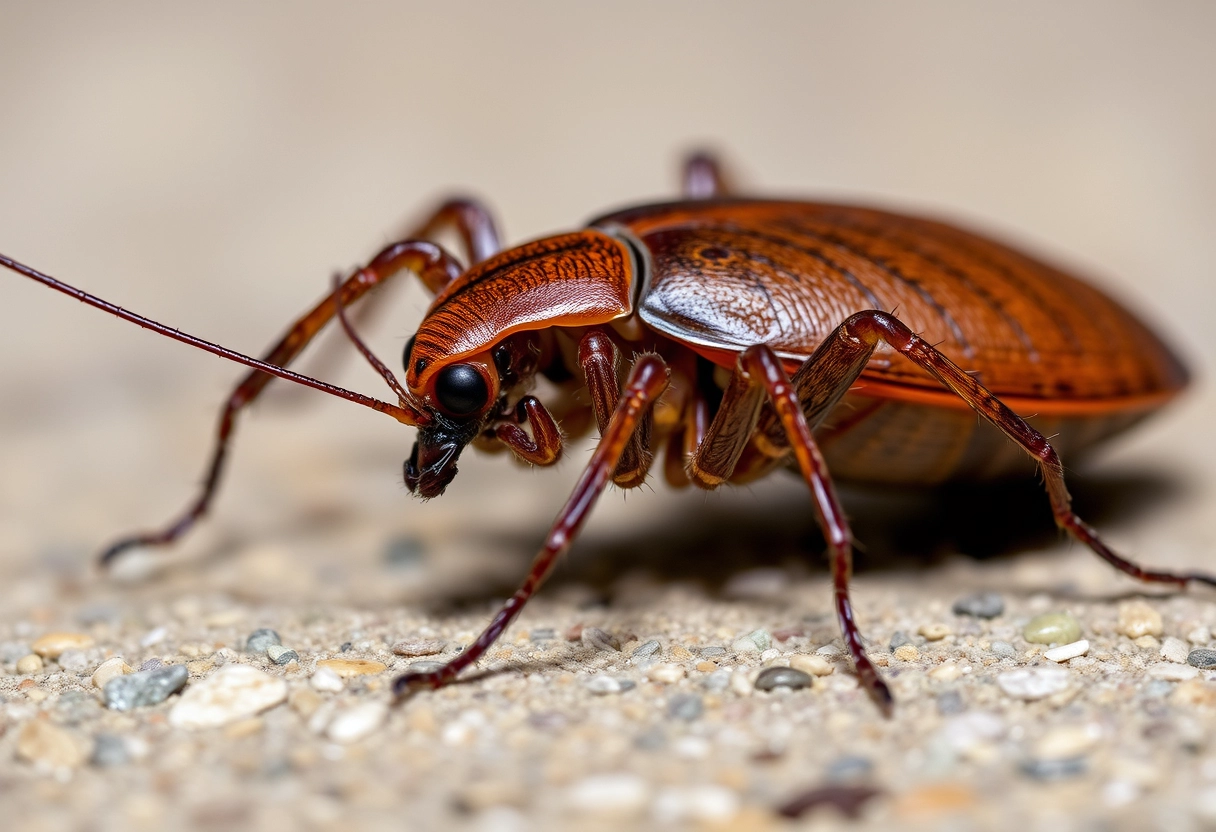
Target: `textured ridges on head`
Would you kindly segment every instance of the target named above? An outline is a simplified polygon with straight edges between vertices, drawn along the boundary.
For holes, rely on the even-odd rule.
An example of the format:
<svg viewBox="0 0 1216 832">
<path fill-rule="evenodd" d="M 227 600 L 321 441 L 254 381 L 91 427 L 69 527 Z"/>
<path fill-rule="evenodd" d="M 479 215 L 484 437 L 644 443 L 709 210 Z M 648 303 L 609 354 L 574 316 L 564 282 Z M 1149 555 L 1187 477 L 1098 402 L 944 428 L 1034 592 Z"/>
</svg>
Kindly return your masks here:
<svg viewBox="0 0 1216 832">
<path fill-rule="evenodd" d="M 473 267 L 436 298 L 417 332 L 407 373 L 407 386 L 420 392 L 435 371 L 457 359 L 484 351 L 514 332 L 561 326 L 588 326 L 606 323 L 632 313 L 634 269 L 627 245 L 597 230 L 585 230 L 541 239 L 503 252 Z"/>
</svg>

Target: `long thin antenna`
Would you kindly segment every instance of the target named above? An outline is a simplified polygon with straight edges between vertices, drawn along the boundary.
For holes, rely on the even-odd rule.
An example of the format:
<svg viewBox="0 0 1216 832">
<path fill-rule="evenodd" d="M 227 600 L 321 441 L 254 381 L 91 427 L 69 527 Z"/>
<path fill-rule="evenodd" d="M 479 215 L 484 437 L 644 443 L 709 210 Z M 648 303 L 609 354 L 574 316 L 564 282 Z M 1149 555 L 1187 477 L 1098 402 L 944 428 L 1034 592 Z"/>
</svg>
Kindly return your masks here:
<svg viewBox="0 0 1216 832">
<path fill-rule="evenodd" d="M 30 278 L 80 301 L 144 328 L 262 372 L 348 400 L 394 417 L 401 423 L 412 426 L 418 426 L 418 415 L 403 407 L 386 402 L 321 381 L 254 358 L 167 326 L 106 301 L 54 278 L 0 253 L 0 265 Z"/>
</svg>

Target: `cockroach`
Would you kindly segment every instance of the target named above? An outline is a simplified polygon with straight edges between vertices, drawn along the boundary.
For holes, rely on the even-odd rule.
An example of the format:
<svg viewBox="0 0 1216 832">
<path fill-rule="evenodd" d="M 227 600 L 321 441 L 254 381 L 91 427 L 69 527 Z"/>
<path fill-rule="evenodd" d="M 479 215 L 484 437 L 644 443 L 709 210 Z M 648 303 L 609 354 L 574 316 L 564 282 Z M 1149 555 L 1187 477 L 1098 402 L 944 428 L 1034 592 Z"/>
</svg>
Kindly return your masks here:
<svg viewBox="0 0 1216 832">
<path fill-rule="evenodd" d="M 400 675 L 392 684 L 396 695 L 443 686 L 476 662 L 515 619 L 571 544 L 609 481 L 625 489 L 642 485 L 661 450 L 664 478 L 675 487 L 747 483 L 778 469 L 795 469 L 806 482 L 829 555 L 836 615 L 858 679 L 885 714 L 892 712 L 892 694 L 868 656 L 849 598 L 853 537 L 830 476 L 860 483 L 918 486 L 1016 476 L 1027 453 L 1041 472 L 1056 523 L 1116 568 L 1143 581 L 1185 586 L 1193 580 L 1216 586 L 1212 575 L 1149 570 L 1116 554 L 1071 509 L 1058 450 L 1077 455 L 1157 411 L 1187 385 L 1188 371 L 1164 343 L 1124 307 L 1077 278 L 990 239 L 942 222 L 863 207 L 734 196 L 713 156 L 695 153 L 683 166 L 684 199 L 605 213 L 581 229 L 503 249 L 490 211 L 472 199 L 447 201 L 402 242 L 394 243 L 340 282 L 258 360 L 154 322 L 0 255 L 4 266 L 111 314 L 252 368 L 224 404 L 202 492 L 171 525 L 115 542 L 101 557 L 104 564 L 136 546 L 168 546 L 205 515 L 217 489 L 237 416 L 278 376 L 381 411 L 418 431 L 403 473 L 408 490 L 424 499 L 439 497 L 453 479 L 464 447 L 505 447 L 524 462 L 547 467 L 560 459 L 564 441 L 555 410 L 572 436 L 595 421 L 601 439 L 521 585 L 472 644 L 437 670 Z M 415 273 L 435 297 L 403 355 L 404 383 L 362 343 L 344 310 L 374 288 L 405 271 Z M 395 393 L 394 405 L 284 369 L 333 318 Z M 459 235 L 469 267 L 434 241 L 442 232 Z M 559 392 L 548 407 L 529 392 L 540 375 Z"/>
</svg>

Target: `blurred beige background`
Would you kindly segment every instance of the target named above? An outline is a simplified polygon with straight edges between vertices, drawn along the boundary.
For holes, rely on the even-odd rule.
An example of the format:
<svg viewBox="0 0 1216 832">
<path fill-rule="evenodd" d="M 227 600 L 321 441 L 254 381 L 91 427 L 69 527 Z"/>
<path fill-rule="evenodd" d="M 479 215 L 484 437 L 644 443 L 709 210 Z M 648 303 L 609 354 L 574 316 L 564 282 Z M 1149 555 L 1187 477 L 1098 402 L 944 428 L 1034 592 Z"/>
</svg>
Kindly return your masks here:
<svg viewBox="0 0 1216 832">
<path fill-rule="evenodd" d="M 606 5 L 554 4 L 211 4 L 204 11 L 160 4 L 0 4 L 0 250 L 161 321 L 245 351 L 258 352 L 327 286 L 331 272 L 357 264 L 443 193 L 475 192 L 493 205 L 511 242 L 571 226 L 608 207 L 673 194 L 678 156 L 692 145 L 719 147 L 754 191 L 871 201 L 957 217 L 1087 272 L 1169 333 L 1197 371 L 1196 393 L 1131 443 L 1149 457 L 1180 467 L 1206 494 L 1213 443 L 1202 417 L 1216 352 L 1209 337 L 1216 244 L 1216 8 L 1209 3 L 828 4 L 630 3 Z M 0 391 L 0 514 L 9 550 L 66 532 L 117 476 L 127 454 L 177 478 L 135 483 L 144 493 L 106 493 L 116 528 L 162 516 L 198 473 L 204 433 L 236 370 L 7 274 L 0 277 Z M 142 442 L 125 445 L 98 427 L 107 422 L 141 425 L 135 437 L 161 436 L 169 400 L 194 441 L 171 461 Z M 336 402 L 309 405 L 349 431 L 376 436 L 392 459 L 408 444 L 392 424 Z M 394 359 L 424 300 L 416 291 L 394 308 L 375 338 L 379 349 Z M 371 392 L 380 384 L 363 366 L 350 363 L 318 368 Z M 38 478 L 73 441 L 84 443 L 70 461 L 70 480 Z M 383 474 L 397 479 L 397 460 Z"/>
<path fill-rule="evenodd" d="M 1216 441 L 1212 429 L 1216 280 L 1216 4 L 1108 2 L 616 3 L 385 3 L 33 4 L 0 1 L 0 250 L 132 310 L 242 351 L 258 353 L 328 287 L 331 274 L 361 262 L 443 194 L 476 193 L 495 207 L 509 243 L 573 226 L 612 206 L 674 195 L 679 156 L 696 145 L 720 149 L 748 191 L 883 203 L 958 219 L 1086 273 L 1166 333 L 1195 370 L 1196 385 L 1184 400 L 1072 478 L 1076 484 L 1147 472 L 1168 485 L 1145 511 L 1105 510 L 1104 527 L 1118 546 L 1154 563 L 1210 565 L 1216 540 Z M 199 477 L 216 409 L 241 371 L 4 272 L 0 277 L 0 589 L 7 617 L 67 615 L 48 573 L 87 575 L 90 555 L 116 533 L 166 520 L 190 495 Z M 413 437 L 388 420 L 338 401 L 279 390 L 240 428 L 232 473 L 214 519 L 184 550 L 203 555 L 285 536 L 293 553 L 268 558 L 281 600 L 325 596 L 362 568 L 366 583 L 344 601 L 399 604 L 410 588 L 380 579 L 383 541 L 416 532 L 445 553 L 414 594 L 438 599 L 465 591 L 469 573 L 512 583 L 586 454 L 552 472 L 522 472 L 501 458 L 465 462 L 449 494 L 422 507 L 403 491 L 399 470 Z M 670 541 L 716 506 L 746 512 L 771 500 L 803 505 L 794 479 L 722 494 L 610 493 L 587 534 L 642 548 L 662 531 Z M 416 288 L 401 295 L 368 338 L 393 366 L 426 300 Z M 302 367 L 380 397 L 382 384 L 360 362 L 319 360 L 313 353 Z M 185 571 L 168 595 L 202 585 L 241 593 L 264 559 L 242 572 Z M 303 551 L 326 582 L 296 582 L 280 568 Z M 481 523 L 515 553 L 505 560 L 468 530 Z M 947 602 L 932 568 L 923 574 L 925 603 Z M 1112 582 L 1103 566 L 1075 555 L 1084 575 Z M 112 595 L 135 608 L 164 588 Z M 1031 582 L 1052 587 L 1050 558 Z"/>
</svg>

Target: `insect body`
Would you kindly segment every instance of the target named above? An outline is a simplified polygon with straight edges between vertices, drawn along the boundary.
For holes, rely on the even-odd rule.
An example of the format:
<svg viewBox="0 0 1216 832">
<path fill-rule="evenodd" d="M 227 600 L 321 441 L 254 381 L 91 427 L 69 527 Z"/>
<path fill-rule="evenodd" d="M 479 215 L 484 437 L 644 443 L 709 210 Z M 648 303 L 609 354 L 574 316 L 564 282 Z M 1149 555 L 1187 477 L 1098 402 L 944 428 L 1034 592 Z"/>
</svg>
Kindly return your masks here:
<svg viewBox="0 0 1216 832">
<path fill-rule="evenodd" d="M 626 488 L 642 484 L 660 451 L 665 479 L 677 486 L 747 482 L 779 468 L 797 469 L 811 490 L 813 508 L 828 544 L 837 614 L 848 651 L 864 686 L 886 712 L 893 703 L 888 689 L 866 654 L 849 599 L 852 535 L 828 473 L 859 482 L 917 485 L 1011 475 L 1031 457 L 1040 467 L 1057 523 L 1116 567 L 1142 580 L 1184 585 L 1193 579 L 1216 585 L 1212 576 L 1146 570 L 1116 555 L 1072 512 L 1056 447 L 1077 454 L 1150 414 L 1186 386 L 1186 371 L 1164 344 L 1121 306 L 1080 281 L 998 243 L 942 223 L 857 207 L 733 198 L 712 158 L 696 155 L 685 165 L 685 200 L 605 214 L 584 229 L 501 250 L 490 213 L 472 201 L 448 202 L 404 242 L 389 246 L 294 324 L 261 362 L 202 341 L 108 304 L 4 257 L 4 265 L 126 319 L 253 367 L 221 413 L 216 446 L 202 493 L 171 526 L 118 542 L 102 556 L 108 561 L 132 546 L 170 544 L 205 513 L 217 486 L 235 417 L 277 375 L 384 411 L 419 431 L 403 474 L 409 490 L 426 499 L 442 495 L 466 446 L 503 446 L 533 465 L 553 465 L 564 447 L 555 409 L 568 435 L 595 421 L 602 439 L 520 588 L 470 647 L 437 671 L 405 674 L 394 683 L 396 693 L 441 686 L 478 660 L 523 608 L 569 545 L 609 481 Z M 436 297 L 403 355 L 404 384 L 360 342 L 343 309 L 402 270 L 416 273 Z M 396 394 L 397 404 L 384 403 L 283 369 L 334 316 Z M 446 228 L 460 233 L 471 265 L 467 269 L 430 239 Z M 537 375 L 547 377 L 562 394 L 547 406 L 528 392 Z M 1036 413 L 1036 431 L 1017 413 Z"/>
</svg>

